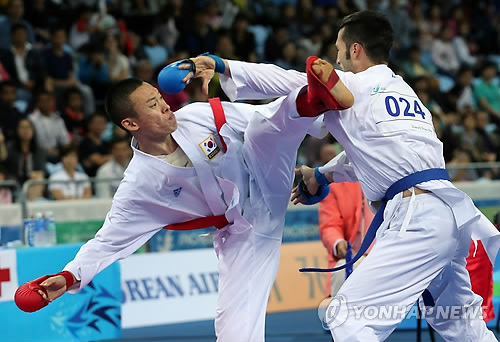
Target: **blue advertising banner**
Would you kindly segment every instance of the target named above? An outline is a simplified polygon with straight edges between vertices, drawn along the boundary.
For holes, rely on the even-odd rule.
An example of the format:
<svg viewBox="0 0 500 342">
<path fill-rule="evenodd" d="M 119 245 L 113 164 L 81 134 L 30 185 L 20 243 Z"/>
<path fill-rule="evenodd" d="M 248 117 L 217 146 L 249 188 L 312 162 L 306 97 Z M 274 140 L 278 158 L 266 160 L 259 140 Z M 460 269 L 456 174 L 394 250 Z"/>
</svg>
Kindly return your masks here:
<svg viewBox="0 0 500 342">
<path fill-rule="evenodd" d="M 119 264 L 115 263 L 96 276 L 90 284 L 75 295 L 66 294 L 35 313 L 26 313 L 18 309 L 12 297 L 0 302 L 0 311 L 2 319 L 0 321 L 1 341 L 57 342 L 82 341 L 94 341 L 121 337 L 121 306 L 120 271 Z M 16 262 L 15 270 L 10 269 L 9 279 L 17 279 L 17 286 L 47 274 L 58 273 L 74 257 L 81 245 L 77 244 L 37 248 L 26 248 L 16 250 Z M 6 286 L 9 282 L 5 282 L 1 284 Z M 2 263 L 2 269 L 7 267 Z"/>
</svg>

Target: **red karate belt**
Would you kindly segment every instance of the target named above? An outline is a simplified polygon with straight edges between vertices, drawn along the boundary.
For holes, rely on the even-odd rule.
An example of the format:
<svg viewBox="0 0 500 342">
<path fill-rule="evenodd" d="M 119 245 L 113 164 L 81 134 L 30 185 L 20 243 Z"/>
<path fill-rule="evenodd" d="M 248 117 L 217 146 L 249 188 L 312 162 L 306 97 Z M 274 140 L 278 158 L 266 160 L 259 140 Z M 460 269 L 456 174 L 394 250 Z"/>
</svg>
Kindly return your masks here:
<svg viewBox="0 0 500 342">
<path fill-rule="evenodd" d="M 216 128 L 223 148 L 223 151 L 226 152 L 227 151 L 227 147 L 224 140 L 220 133 L 220 130 L 222 126 L 226 123 L 226 119 L 225 114 L 220 100 L 217 96 L 216 98 L 211 98 L 208 100 L 213 112 L 213 114 L 215 121 Z"/>
<path fill-rule="evenodd" d="M 171 224 L 164 227 L 163 229 L 182 231 L 193 230 L 201 229 L 211 227 L 215 227 L 218 229 L 222 228 L 229 224 L 229 223 L 224 215 L 220 215 L 218 216 L 212 216 L 199 218 L 180 223 Z"/>
</svg>

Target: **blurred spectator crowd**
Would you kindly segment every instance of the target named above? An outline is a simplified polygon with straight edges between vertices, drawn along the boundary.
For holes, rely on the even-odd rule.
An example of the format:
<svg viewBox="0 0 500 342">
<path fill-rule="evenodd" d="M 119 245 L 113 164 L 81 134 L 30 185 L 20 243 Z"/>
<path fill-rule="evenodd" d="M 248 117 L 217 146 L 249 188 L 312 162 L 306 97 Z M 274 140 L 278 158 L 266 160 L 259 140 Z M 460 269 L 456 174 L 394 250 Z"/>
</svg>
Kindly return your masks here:
<svg viewBox="0 0 500 342">
<path fill-rule="evenodd" d="M 132 155 L 127 133 L 111 124 L 104 113 L 103 104 L 106 91 L 113 82 L 132 76 L 156 85 L 156 76 L 163 66 L 173 61 L 208 52 L 227 58 L 255 62 L 274 63 L 282 67 L 304 71 L 307 56 L 317 55 L 335 64 L 337 52 L 335 46 L 337 24 L 344 16 L 361 9 L 371 9 L 383 12 L 392 24 L 396 35 L 389 65 L 413 86 L 420 99 L 432 113 L 437 133 L 444 144 L 444 155 L 448 165 L 476 162 L 494 162 L 499 160 L 500 92 L 498 73 L 500 65 L 500 2 L 492 0 L 453 0 L 449 1 L 389 0 L 381 1 L 365 0 L 100 0 L 0 0 L 0 180 L 14 180 L 21 185 L 28 180 L 51 180 L 50 185 L 38 184 L 30 186 L 27 194 L 28 200 L 69 199 L 112 196 Z M 308 137 L 300 147 L 298 163 L 316 166 L 329 160 L 341 150 L 332 136 L 320 140 Z M 173 111 L 192 101 L 208 101 L 194 81 L 180 94 L 163 96 Z M 500 178 L 500 170 L 491 167 L 480 169 L 454 169 L 451 176 L 457 181 Z M 0 186 L 0 204 L 17 200 L 11 189 Z M 208 95 L 226 99 L 215 76 Z M 89 183 L 89 177 L 115 180 Z M 78 180 L 71 184 L 60 181 Z"/>
</svg>

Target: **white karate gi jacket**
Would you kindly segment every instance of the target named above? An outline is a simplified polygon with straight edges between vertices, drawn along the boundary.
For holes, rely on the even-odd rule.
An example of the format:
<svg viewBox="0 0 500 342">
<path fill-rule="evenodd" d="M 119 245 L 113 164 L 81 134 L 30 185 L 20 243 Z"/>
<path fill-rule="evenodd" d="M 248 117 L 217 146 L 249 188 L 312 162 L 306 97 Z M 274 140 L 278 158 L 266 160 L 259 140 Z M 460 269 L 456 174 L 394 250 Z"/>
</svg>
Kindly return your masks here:
<svg viewBox="0 0 500 342">
<path fill-rule="evenodd" d="M 325 114 L 325 123 L 328 129 L 346 150 L 320 169 L 321 173 L 334 172 L 334 181 L 360 181 L 364 193 L 369 201 L 377 201 L 383 198 L 386 190 L 398 180 L 410 174 L 430 168 L 445 168 L 442 148 L 442 144 L 437 137 L 433 127 L 431 114 L 420 101 L 415 93 L 400 76 L 396 75 L 384 64 L 373 66 L 362 72 L 356 73 L 337 71 L 340 78 L 354 95 L 355 102 L 351 108 L 341 111 L 332 111 Z M 419 188 L 431 191 L 452 209 L 458 229 L 472 226 L 472 239 L 482 241 L 493 264 L 500 244 L 500 234 L 487 218 L 475 207 L 470 197 L 455 187 L 450 181 L 435 180 L 419 184 Z M 388 202 L 384 215 L 384 222 L 379 229 L 378 233 L 382 232 L 394 216 L 402 199 L 402 192 Z"/>
<path fill-rule="evenodd" d="M 79 280 L 68 292 L 75 293 L 90 282 L 94 276 L 115 261 L 129 256 L 166 225 L 183 222 L 197 218 L 215 215 L 225 215 L 230 224 L 218 232 L 229 229 L 233 232 L 243 232 L 252 227 L 242 216 L 242 207 L 252 205 L 246 201 L 249 197 L 249 180 L 250 174 L 262 190 L 263 198 L 253 199 L 265 202 L 270 211 L 274 210 L 273 192 L 265 189 L 274 182 L 273 177 L 282 177 L 279 173 L 275 176 L 260 167 L 247 166 L 241 151 L 244 141 L 244 133 L 250 119 L 255 115 L 270 117 L 272 108 L 265 105 L 254 106 L 250 104 L 222 102 L 227 122 L 220 130 L 228 149 L 224 154 L 218 136 L 212 111 L 208 103 L 192 103 L 175 112 L 178 127 L 172 136 L 193 163 L 194 168 L 176 167 L 137 149 L 136 140 L 131 141 L 134 154 L 121 183 L 113 199 L 112 207 L 96 236 L 84 245 L 73 260 L 65 268 Z M 294 71 L 285 71 L 277 66 L 230 61 L 231 78 L 221 75 L 221 84 L 231 100 L 276 98 L 296 91 L 307 82 L 305 75 Z M 308 130 L 311 135 L 323 137 L 326 133 L 320 117 Z M 208 147 L 203 144 L 209 141 L 216 144 Z M 217 251 L 217 237 L 214 245 Z"/>
</svg>

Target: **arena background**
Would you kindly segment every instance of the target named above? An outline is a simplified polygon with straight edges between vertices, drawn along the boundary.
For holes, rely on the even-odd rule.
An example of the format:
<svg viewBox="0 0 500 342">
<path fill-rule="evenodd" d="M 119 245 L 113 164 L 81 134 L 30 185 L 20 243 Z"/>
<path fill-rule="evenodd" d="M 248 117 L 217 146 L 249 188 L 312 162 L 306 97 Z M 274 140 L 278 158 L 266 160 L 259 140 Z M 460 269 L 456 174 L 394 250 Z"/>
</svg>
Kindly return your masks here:
<svg viewBox="0 0 500 342">
<path fill-rule="evenodd" d="M 204 1 L 196 0 L 71 0 L 0 0 L 0 103 L 0 318 L 0 341 L 95 341 L 105 339 L 120 341 L 214 341 L 213 322 L 217 292 L 217 267 L 210 237 L 199 236 L 204 232 L 182 232 L 162 231 L 131 257 L 106 269 L 79 295 L 67 295 L 35 314 L 26 314 L 16 308 L 13 301 L 14 290 L 24 282 L 60 270 L 74 255 L 81 244 L 93 236 L 100 227 L 111 204 L 111 197 L 99 194 L 94 178 L 99 165 L 87 168 L 88 146 L 99 135 L 99 153 L 104 161 L 111 158 L 110 143 L 124 134 L 105 120 L 98 126 L 94 120 L 103 110 L 104 93 L 111 84 L 124 77 L 135 76 L 153 84 L 157 73 L 168 63 L 205 52 L 215 53 L 224 58 L 273 63 L 303 72 L 307 55 L 317 55 L 335 64 L 336 25 L 342 17 L 357 10 L 369 8 L 383 12 L 390 20 L 395 31 L 395 42 L 389 65 L 415 88 L 420 99 L 433 114 L 436 131 L 443 142 L 447 167 L 456 185 L 470 195 L 481 210 L 492 220 L 500 207 L 500 166 L 499 161 L 500 89 L 497 75 L 500 61 L 500 5 L 499 1 L 311 0 Z M 317 308 L 325 294 L 325 276 L 321 274 L 298 274 L 300 266 L 326 266 L 326 251 L 319 239 L 317 206 L 289 208 L 286 220 L 280 269 L 268 304 L 267 341 L 330 341 L 317 316 Z M 63 169 L 57 153 L 64 147 L 60 144 L 53 149 L 35 131 L 29 151 L 44 162 L 28 171 L 15 167 L 24 156 L 15 145 L 20 139 L 17 127 L 28 117 L 37 129 L 35 113 L 42 107 L 40 96 L 46 92 L 52 101 L 49 115 L 63 119 L 64 128 L 46 133 L 67 136 L 67 142 L 79 152 L 80 162 L 77 170 L 93 182 L 91 199 L 78 198 L 70 200 L 55 200 L 49 188 L 54 176 Z M 41 212 L 52 212 L 57 224 L 57 246 L 24 249 L 23 219 Z M 307 136 L 299 151 L 297 165 L 317 166 L 342 149 L 332 136 L 319 140 Z M 208 100 L 200 91 L 200 84 L 193 82 L 182 93 L 164 97 L 174 110 L 187 103 Z M 388 341 L 417 341 L 415 317 L 404 320 Z M 26 29 L 29 49 L 37 62 L 24 55 L 24 65 L 13 57 L 21 38 L 12 34 Z M 497 317 L 500 313 L 500 265 L 497 261 L 494 276 L 494 304 Z M 226 98 L 214 77 L 208 96 Z M 52 54 L 60 45 L 68 64 L 55 63 Z M 74 106 L 69 103 L 70 95 L 76 91 L 82 100 Z M 431 341 L 423 321 L 422 341 Z M 487 326 L 498 330 L 496 317 Z"/>
</svg>

